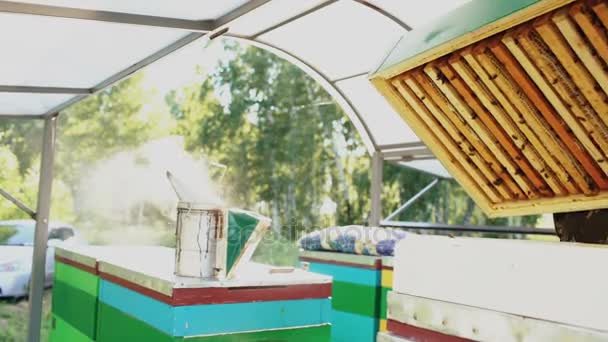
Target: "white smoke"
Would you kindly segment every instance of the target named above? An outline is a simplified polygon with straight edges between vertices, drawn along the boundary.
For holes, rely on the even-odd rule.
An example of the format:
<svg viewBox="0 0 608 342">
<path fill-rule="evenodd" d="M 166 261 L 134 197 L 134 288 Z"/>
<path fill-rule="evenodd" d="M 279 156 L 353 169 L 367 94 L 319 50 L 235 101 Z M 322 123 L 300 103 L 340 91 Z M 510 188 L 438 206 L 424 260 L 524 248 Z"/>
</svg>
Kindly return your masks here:
<svg viewBox="0 0 608 342">
<path fill-rule="evenodd" d="M 197 201 L 219 205 L 223 203 L 217 187 L 212 183 L 209 171 L 209 163 L 202 159 L 197 159 L 185 152 L 182 137 L 173 136 L 149 142 L 131 151 L 120 152 L 92 166 L 85 179 L 81 181 L 77 197 L 79 209 L 110 222 L 115 222 L 134 230 L 143 222 L 149 222 L 149 218 L 145 219 L 137 218 L 138 211 L 143 213 L 145 205 L 163 214 L 159 216 L 175 220 L 178 198 L 166 176 L 167 171 L 171 172 L 187 189 L 191 193 L 196 194 Z M 158 222 L 158 225 L 170 229 L 173 222 Z M 120 235 L 122 239 L 127 232 L 123 231 Z"/>
</svg>

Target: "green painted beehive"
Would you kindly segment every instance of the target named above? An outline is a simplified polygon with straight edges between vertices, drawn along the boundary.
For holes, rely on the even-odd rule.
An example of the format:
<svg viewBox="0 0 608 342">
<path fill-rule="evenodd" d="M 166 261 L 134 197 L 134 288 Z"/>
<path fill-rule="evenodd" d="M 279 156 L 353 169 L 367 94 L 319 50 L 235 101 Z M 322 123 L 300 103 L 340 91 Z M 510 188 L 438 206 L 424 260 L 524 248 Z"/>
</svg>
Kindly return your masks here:
<svg viewBox="0 0 608 342">
<path fill-rule="evenodd" d="M 61 250 L 56 258 L 58 263 L 54 293 L 52 341 L 206 341 L 214 342 L 229 341 L 292 341 L 296 342 L 313 341 L 329 342 L 331 337 L 330 315 L 331 278 L 298 270 L 277 269 L 270 266 L 253 263 L 243 266 L 232 280 L 214 280 L 175 276 L 174 249 L 161 247 L 92 247 L 78 250 Z"/>
<path fill-rule="evenodd" d="M 385 311 L 382 307 L 383 295 L 381 278 L 382 268 L 382 258 L 377 256 L 369 256 L 330 252 L 308 251 L 301 251 L 299 260 L 302 267 L 312 272 L 333 276 L 332 303 L 332 341 L 339 342 L 373 342 L 380 327 L 381 319 L 386 316 Z"/>
</svg>

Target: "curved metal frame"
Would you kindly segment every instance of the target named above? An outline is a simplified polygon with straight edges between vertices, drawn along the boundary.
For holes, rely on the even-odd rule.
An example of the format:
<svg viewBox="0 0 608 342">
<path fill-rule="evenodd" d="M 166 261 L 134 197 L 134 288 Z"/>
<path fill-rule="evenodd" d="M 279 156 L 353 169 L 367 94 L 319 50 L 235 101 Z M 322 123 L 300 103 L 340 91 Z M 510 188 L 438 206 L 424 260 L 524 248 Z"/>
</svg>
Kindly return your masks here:
<svg viewBox="0 0 608 342">
<path fill-rule="evenodd" d="M 212 22 L 208 21 L 174 20 L 167 18 L 100 11 L 72 9 L 41 5 L 12 3 L 0 0 L 0 11 L 6 12 L 91 20 L 97 20 L 127 24 L 164 27 L 192 31 L 189 35 L 126 69 L 115 74 L 90 89 L 78 89 L 39 87 L 28 87 L 27 90 L 36 93 L 57 93 L 64 90 L 68 93 L 78 95 L 48 111 L 45 115 L 52 115 L 76 103 L 90 95 L 124 78 L 147 65 L 202 37 L 208 32 L 216 32 L 228 27 L 229 23 L 257 8 L 271 2 L 273 0 L 254 0 L 219 19 Z M 260 35 L 273 31 L 334 4 L 338 0 L 328 0 L 312 8 L 264 29 L 248 37 L 242 37 L 225 34 L 229 37 L 246 41 L 251 44 L 267 50 L 295 64 L 323 86 L 343 109 L 359 133 L 370 155 L 383 150 L 383 146 L 377 145 L 374 136 L 359 112 L 347 96 L 336 84 L 341 80 L 365 75 L 361 73 L 333 80 L 315 67 L 297 56 L 277 46 L 257 40 Z M 412 28 L 387 11 L 364 0 L 353 0 L 353 2 L 393 22 L 408 32 Z M 2 85 L 0 91 L 5 91 L 18 89 L 9 85 Z"/>
<path fill-rule="evenodd" d="M 232 21 L 272 1 L 273 0 L 251 0 L 240 7 L 213 21 L 194 21 L 124 13 L 91 10 L 21 3 L 0 0 L 0 12 L 89 20 L 154 27 L 162 27 L 190 31 L 188 35 L 135 64 L 105 79 L 93 88 L 85 89 L 37 86 L 20 87 L 13 85 L 0 85 L 0 92 L 63 93 L 76 95 L 42 115 L 21 115 L 14 118 L 29 119 L 45 119 L 45 139 L 43 148 L 40 181 L 38 192 L 37 235 L 34 248 L 35 272 L 39 277 L 43 274 L 45 242 L 45 236 L 48 223 L 48 211 L 50 200 L 56 119 L 59 112 L 110 85 L 123 79 L 147 65 L 207 35 L 212 39 L 224 32 Z M 276 46 L 256 40 L 260 35 L 281 27 L 337 2 L 337 0 L 327 0 L 317 6 L 262 30 L 250 37 L 233 37 L 267 50 L 289 61 L 300 68 L 318 82 L 332 96 L 345 112 L 358 131 L 368 151 L 377 162 L 375 181 L 381 184 L 382 151 L 386 147 L 377 145 L 369 128 L 354 105 L 336 84 L 339 80 L 332 80 L 324 73 L 302 59 Z M 32 286 L 28 341 L 35 341 L 39 340 L 42 296 L 42 285 L 39 278 Z M 363 0 L 352 1 L 390 20 L 407 31 L 412 30 L 409 26 L 387 11 Z M 379 203 L 372 210 L 372 215 L 379 216 L 381 186 L 376 186 L 372 193 L 372 199 Z M 339 79 L 346 79 L 364 75 L 358 74 Z M 11 113 L 0 113 L 1 118 Z"/>
<path fill-rule="evenodd" d="M 283 49 L 268 43 L 241 37 L 229 37 L 232 39 L 243 41 L 259 48 L 265 49 L 297 66 L 305 72 L 322 86 L 334 99 L 342 108 L 358 131 L 366 147 L 368 153 L 372 154 L 377 150 L 377 146 L 373 137 L 368 127 L 355 107 L 345 94 L 329 79 L 329 77 L 303 60 Z"/>
</svg>

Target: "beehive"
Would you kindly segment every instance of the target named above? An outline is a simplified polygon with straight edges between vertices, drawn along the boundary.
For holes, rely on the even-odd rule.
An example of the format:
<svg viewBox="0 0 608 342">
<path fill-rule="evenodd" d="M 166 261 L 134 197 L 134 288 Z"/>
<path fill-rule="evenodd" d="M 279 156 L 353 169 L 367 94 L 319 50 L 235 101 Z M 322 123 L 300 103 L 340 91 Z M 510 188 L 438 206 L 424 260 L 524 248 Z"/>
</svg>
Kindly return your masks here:
<svg viewBox="0 0 608 342">
<path fill-rule="evenodd" d="M 592 342 L 608 340 L 608 299 L 604 295 L 608 280 L 598 269 L 602 269 L 608 250 L 604 245 L 570 244 L 537 241 L 451 237 L 426 235 L 411 235 L 399 242 L 395 252 L 393 290 L 388 293 L 388 331 L 378 334 L 378 342 L 419 341 L 485 341 L 489 342 L 542 341 L 561 341 Z M 565 267 L 570 271 L 564 276 Z"/>
<path fill-rule="evenodd" d="M 175 276 L 174 249 L 162 247 L 107 247 L 65 248 L 58 259 L 73 271 L 68 275 L 59 268 L 55 280 L 68 282 L 69 293 L 63 290 L 66 285 L 53 288 L 53 299 L 59 302 L 53 306 L 52 341 L 282 341 L 330 341 L 331 328 L 329 323 L 331 286 L 331 278 L 296 269 L 291 272 L 284 269 L 277 270 L 270 266 L 252 263 L 243 267 L 233 279 L 220 281 Z M 70 260 L 64 260 L 66 255 L 71 256 Z"/>
<path fill-rule="evenodd" d="M 343 341 L 354 342 L 372 342 L 376 340 L 377 332 L 382 329 L 382 324 L 386 322 L 386 295 L 389 290 L 384 287 L 392 283 L 392 270 L 389 278 L 384 278 L 385 272 L 383 268 L 385 260 L 390 261 L 393 257 L 383 257 L 330 252 L 308 251 L 301 251 L 299 260 L 302 266 L 309 271 L 326 275 L 332 276 L 333 280 L 332 293 L 332 341 L 339 342 Z M 389 275 L 387 266 L 386 275 Z"/>
<path fill-rule="evenodd" d="M 520 215 L 608 208 L 608 3 L 604 1 L 527 0 L 499 1 L 474 0 L 435 24 L 405 36 L 371 77 L 373 83 L 483 210 L 490 216 Z"/>
</svg>

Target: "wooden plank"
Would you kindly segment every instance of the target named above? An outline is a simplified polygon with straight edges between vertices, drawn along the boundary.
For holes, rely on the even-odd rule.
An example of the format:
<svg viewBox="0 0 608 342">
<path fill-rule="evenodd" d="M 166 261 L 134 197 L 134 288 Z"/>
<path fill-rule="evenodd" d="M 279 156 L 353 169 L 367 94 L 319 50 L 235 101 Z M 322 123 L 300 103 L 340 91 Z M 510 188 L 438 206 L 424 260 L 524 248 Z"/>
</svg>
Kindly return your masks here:
<svg viewBox="0 0 608 342">
<path fill-rule="evenodd" d="M 223 334 L 207 336 L 193 337 L 183 339 L 184 342 L 273 342 L 285 341 L 294 342 L 332 342 L 331 335 L 332 326 L 327 324 L 313 326 L 297 327 L 286 329 L 279 329 L 260 331 L 254 331 L 235 334 Z M 137 341 L 137 339 L 131 340 L 122 340 L 125 341 Z"/>
<path fill-rule="evenodd" d="M 56 263 L 62 263 L 78 269 L 82 271 L 86 272 L 92 275 L 97 275 L 98 271 L 96 266 L 92 267 L 80 263 L 67 258 L 56 255 L 55 258 Z"/>
<path fill-rule="evenodd" d="M 403 338 L 386 332 L 386 329 L 383 330 L 381 329 L 377 336 L 376 342 L 415 342 L 415 340 Z M 388 324 L 385 321 L 384 325 Z"/>
<path fill-rule="evenodd" d="M 539 115 L 536 110 L 522 92 L 521 88 L 512 80 L 493 55 L 479 51 L 474 55 L 488 73 L 501 91 L 502 91 L 519 112 L 519 116 L 514 116 L 513 119 L 518 125 L 521 130 L 544 158 L 550 170 L 555 176 L 547 178 L 550 186 L 553 179 L 557 180 L 561 183 L 568 193 L 579 193 L 577 186 L 572 180 L 571 174 L 577 175 L 571 167 L 566 168 L 571 162 L 563 152 L 563 147 Z M 562 195 L 561 189 L 556 189 L 553 184 L 552 188 L 557 195 Z M 516 113 L 508 113 L 512 115 L 516 115 Z"/>
<path fill-rule="evenodd" d="M 581 3 L 578 3 L 571 6 L 570 7 L 569 13 L 587 37 L 605 63 L 608 63 L 608 37 L 605 30 L 600 23 L 596 23 L 595 18 L 587 6 Z"/>
<path fill-rule="evenodd" d="M 487 89 L 504 109 L 504 113 L 500 113 L 500 118 L 505 115 L 503 127 L 508 127 L 513 137 L 519 141 L 521 145 L 520 149 L 522 150 L 528 160 L 533 166 L 536 171 L 540 173 L 545 182 L 550 187 L 547 189 L 539 188 L 545 190 L 543 194 L 549 196 L 553 194 L 553 189 L 563 192 L 561 184 L 555 180 L 554 176 L 550 171 L 539 152 L 529 141 L 524 133 L 514 135 L 520 131 L 516 123 L 518 118 L 519 112 L 496 85 L 490 76 L 472 54 L 468 52 L 464 54 L 464 56 L 469 65 L 474 69 L 476 73 L 487 88 Z M 510 127 L 509 122 L 516 126 Z M 497 111 L 499 106 L 494 106 Z"/>
<path fill-rule="evenodd" d="M 529 127 L 532 132 L 531 140 L 536 146 L 540 145 L 547 148 L 552 153 L 545 155 L 553 157 L 548 159 L 548 164 L 557 175 L 566 189 L 571 193 L 578 193 L 577 185 L 585 193 L 590 194 L 594 192 L 589 185 L 585 178 L 586 174 L 581 169 L 577 161 L 570 156 L 563 144 L 557 137 L 543 118 L 520 85 L 512 77 L 498 59 L 488 50 L 482 51 L 480 48 L 478 56 L 484 68 L 497 75 L 496 80 L 497 84 L 505 94 L 507 94 L 511 101 L 519 111 L 521 115 L 516 122 L 522 123 L 522 127 Z M 535 136 L 539 139 L 535 141 Z"/>
<path fill-rule="evenodd" d="M 472 340 L 467 339 L 447 333 L 432 330 L 419 327 L 419 326 L 407 324 L 391 319 L 387 319 L 387 329 L 391 335 L 395 335 L 400 337 L 417 341 L 442 342 L 472 342 Z"/>
<path fill-rule="evenodd" d="M 535 32 L 529 32 L 521 31 L 512 36 L 508 35 L 503 38 L 504 43 L 539 86 L 575 135 L 585 147 L 605 174 L 608 173 L 608 159 L 606 155 L 608 151 L 608 141 L 603 137 L 601 123 L 593 121 L 593 115 L 592 110 L 578 92 L 576 86 L 568 76 L 566 72 L 544 44 Z"/>
<path fill-rule="evenodd" d="M 471 128 L 467 126 L 462 118 L 451 105 L 449 101 L 441 93 L 426 76 L 419 72 L 414 72 L 412 76 L 416 79 L 406 78 L 405 82 L 428 109 L 431 113 L 446 130 L 453 140 L 460 148 L 473 162 L 496 189 L 503 198 L 509 199 L 513 198 L 511 191 L 506 185 L 503 178 L 501 177 L 503 170 L 500 164 L 487 147 L 482 142 Z"/>
<path fill-rule="evenodd" d="M 442 142 L 430 129 L 415 113 L 411 107 L 404 101 L 397 89 L 384 79 L 378 77 L 370 79 L 373 85 L 386 98 L 389 103 L 402 118 L 414 131 L 437 158 L 441 160 L 443 164 L 450 173 L 463 187 L 469 195 L 485 213 L 489 214 L 492 210 L 490 204 L 490 200 L 469 173 L 464 170 L 463 167 L 447 149 Z"/>
<path fill-rule="evenodd" d="M 397 46 L 392 50 L 372 77 L 391 78 L 448 54 L 456 50 L 467 46 L 568 4 L 575 0 L 515 0 L 495 2 L 489 2 L 485 0 L 476 0 L 468 3 L 456 10 L 417 30 L 407 32 Z"/>
<path fill-rule="evenodd" d="M 331 329 L 332 341 L 337 342 L 348 342 L 352 341 L 357 342 L 374 342 L 379 329 L 379 319 L 335 310 L 331 312 Z"/>
<path fill-rule="evenodd" d="M 552 20 L 577 56 L 604 92 L 608 92 L 608 73 L 606 73 L 603 63 L 592 48 L 586 41 L 586 39 L 579 31 L 579 29 L 574 21 L 569 15 L 566 8 L 566 11 L 560 11 L 552 16 Z"/>
<path fill-rule="evenodd" d="M 319 262 L 310 262 L 309 267 L 309 271 L 312 272 L 331 276 L 334 282 L 336 281 L 349 282 L 372 287 L 380 287 L 380 269 L 366 269 L 334 264 L 323 261 Z"/>
<path fill-rule="evenodd" d="M 530 215 L 542 213 L 555 212 L 559 213 L 608 208 L 608 193 L 601 191 L 598 195 L 590 196 L 584 194 L 576 195 L 571 195 L 567 197 L 547 198 L 535 199 L 524 202 L 507 202 L 493 205 L 493 213 L 490 214 L 491 217 L 504 217 L 513 216 Z"/>
<path fill-rule="evenodd" d="M 333 281 L 333 294 L 330 293 L 332 309 L 344 312 L 375 318 L 380 318 L 380 292 L 376 286 L 369 286 L 357 284 L 351 282 Z"/>
<path fill-rule="evenodd" d="M 608 3 L 607 5 L 605 1 L 598 1 L 594 0 L 589 2 L 591 5 L 592 10 L 603 25 L 603 29 L 608 30 Z"/>
<path fill-rule="evenodd" d="M 488 162 L 494 172 L 501 177 L 507 187 L 513 194 L 513 196 L 504 196 L 508 199 L 522 197 L 521 191 L 514 183 L 504 165 L 510 165 L 510 160 L 492 134 L 488 132 L 487 128 L 477 120 L 480 117 L 474 113 L 467 104 L 465 100 L 460 97 L 459 90 L 463 90 L 462 86 L 466 87 L 466 85 L 460 84 L 452 84 L 453 79 L 446 80 L 439 70 L 444 65 L 437 66 L 430 64 L 423 69 L 425 73 L 428 77 L 423 85 L 427 84 L 429 77 L 434 84 L 433 89 L 436 96 L 444 100 L 443 110 L 456 126 L 460 132 L 466 136 L 475 148 L 483 152 L 481 155 L 486 162 Z M 499 185 L 499 191 L 503 184 L 492 183 L 496 186 Z"/>
<path fill-rule="evenodd" d="M 299 260 L 304 263 L 311 263 L 309 262 L 318 263 L 329 264 L 343 266 L 357 268 L 373 270 L 380 270 L 380 259 L 378 259 L 378 263 L 374 265 L 367 265 L 349 262 L 337 260 L 331 260 L 318 258 L 306 257 L 300 257 Z M 308 269 L 303 267 L 303 269 L 308 270 Z M 338 258 L 341 259 L 343 258 Z"/>
<path fill-rule="evenodd" d="M 167 295 L 117 277 L 110 274 L 100 273 L 101 278 L 121 286 L 172 306 L 180 306 L 210 304 L 221 304 L 284 300 L 290 300 L 324 298 L 331 297 L 332 289 L 331 283 L 325 284 L 312 284 L 296 285 L 251 287 L 235 288 L 228 287 L 202 288 L 175 288 L 171 297 Z"/>
<path fill-rule="evenodd" d="M 608 297 L 604 295 L 608 284 L 608 279 L 602 271 L 608 255 L 608 246 L 554 242 L 469 238 L 453 238 L 445 236 L 414 235 L 400 241 L 396 249 L 394 283 L 393 292 L 477 307 L 532 318 L 608 332 Z M 389 293 L 389 319 L 395 318 L 395 310 Z M 568 266 L 568 276 L 564 277 L 563 268 Z"/>
<path fill-rule="evenodd" d="M 328 324 L 261 331 L 253 331 L 235 334 L 228 334 L 212 335 L 192 337 L 185 338 L 181 337 L 174 337 L 160 331 L 140 320 L 126 314 L 109 305 L 101 303 L 100 308 L 100 323 L 97 340 L 99 342 L 130 341 L 163 342 L 175 342 L 179 341 L 200 342 L 237 342 L 282 341 L 287 340 L 297 342 L 306 342 L 311 341 L 330 342 L 331 338 L 331 328 Z M 71 341 L 73 340 L 53 340 L 54 342 Z"/>
<path fill-rule="evenodd" d="M 578 59 L 558 30 L 547 18 L 535 22 L 534 28 L 549 48 L 555 55 L 591 106 L 598 115 L 592 115 L 596 121 L 598 116 L 602 120 L 604 125 L 608 125 L 608 100 L 603 92 L 599 92 L 595 90 L 597 84 L 586 68 L 580 63 L 578 63 Z M 608 140 L 608 135 L 604 137 Z"/>
<path fill-rule="evenodd" d="M 53 291 L 52 312 L 55 316 L 59 317 L 86 336 L 92 339 L 95 339 L 96 327 L 96 316 L 98 301 L 98 297 L 91 294 L 62 281 L 56 280 L 53 285 Z"/>
<path fill-rule="evenodd" d="M 504 130 L 504 136 L 500 135 L 498 137 L 501 143 L 515 162 L 515 169 L 509 170 L 512 176 L 515 180 L 526 193 L 529 198 L 538 198 L 540 193 L 546 196 L 552 196 L 553 192 L 549 189 L 543 179 L 526 158 L 529 157 L 538 161 L 541 159 L 531 145 L 529 145 L 527 139 L 522 135 L 503 109 L 481 81 L 481 76 L 478 76 L 463 60 L 451 60 L 452 66 L 460 76 L 471 88 L 482 103 Z M 462 54 L 462 58 L 473 57 L 466 54 Z"/>
<path fill-rule="evenodd" d="M 454 96 L 454 99 L 464 99 L 464 103 L 461 102 L 457 105 L 452 102 L 455 107 L 469 110 L 466 115 L 463 111 L 459 114 L 464 118 L 464 120 L 481 139 L 485 146 L 491 149 L 491 158 L 487 161 L 492 161 L 492 165 L 496 165 L 494 169 L 506 183 L 507 187 L 513 192 L 515 198 L 518 199 L 527 197 L 523 191 L 517 186 L 511 176 L 510 171 L 514 171 L 516 167 L 510 156 L 504 149 L 501 138 L 505 138 L 508 142 L 508 137 L 504 136 L 504 131 L 496 123 L 489 113 L 484 110 L 482 106 L 476 98 L 470 91 L 466 84 L 455 74 L 450 66 L 442 63 L 438 65 L 441 72 L 445 75 L 455 91 L 460 97 Z M 493 160 L 498 160 L 500 163 L 494 164 Z M 450 88 L 443 83 L 445 87 L 444 91 Z M 467 114 L 473 114 L 469 117 Z M 438 84 L 439 80 L 434 83 Z M 476 119 L 479 118 L 481 122 Z"/>
<path fill-rule="evenodd" d="M 59 317 L 55 315 L 52 315 L 52 321 L 49 341 L 54 342 L 70 341 L 71 342 L 93 342 L 95 341 Z"/>
<path fill-rule="evenodd" d="M 61 262 L 56 262 L 54 272 L 54 280 L 61 281 L 85 292 L 92 296 L 97 297 L 98 289 L 98 277 L 88 272 Z"/>
<path fill-rule="evenodd" d="M 63 258 L 88 267 L 90 269 L 95 269 L 97 266 L 97 259 L 103 255 L 104 249 L 108 249 L 102 246 L 80 245 L 67 246 L 59 246 L 55 248 L 55 256 Z M 121 247 L 115 247 L 118 248 L 123 248 Z"/>
<path fill-rule="evenodd" d="M 172 336 L 189 336 L 275 329 L 323 324 L 329 321 L 331 305 L 330 299 L 318 299 L 222 304 L 198 305 L 173 307 L 102 279 L 100 287 L 100 301 L 116 308 Z"/>
<path fill-rule="evenodd" d="M 596 164 L 591 157 L 576 140 L 576 137 L 572 132 L 559 117 L 555 110 L 547 101 L 541 92 L 535 85 L 519 63 L 507 49 L 504 45 L 497 41 L 490 43 L 490 49 L 524 91 L 526 95 L 553 129 L 576 160 L 581 163 L 584 170 L 588 173 L 600 189 L 608 189 L 608 178 Z M 596 187 L 589 181 L 588 181 L 590 189 Z"/>
<path fill-rule="evenodd" d="M 97 332 L 97 342 L 132 341 L 161 342 L 176 342 L 177 339 L 170 335 L 157 329 L 152 326 L 125 313 L 111 306 L 101 302 L 98 309 L 99 317 L 99 322 Z M 52 341 L 55 342 L 63 342 L 61 341 Z"/>
<path fill-rule="evenodd" d="M 332 283 L 326 284 L 312 284 L 273 286 L 247 287 L 214 287 L 198 289 L 188 288 L 179 288 L 173 290 L 172 305 L 178 306 L 210 304 L 246 303 L 249 302 L 267 302 L 281 300 L 292 300 L 315 299 L 326 298 L 331 297 L 332 289 Z"/>
<path fill-rule="evenodd" d="M 393 275 L 394 271 L 392 270 L 387 270 L 383 269 L 381 272 L 381 286 L 385 288 L 392 288 L 393 279 Z"/>
<path fill-rule="evenodd" d="M 406 100 L 418 114 L 428 128 L 433 127 L 435 133 L 445 147 L 451 153 L 461 166 L 468 166 L 469 170 L 462 169 L 462 172 L 470 173 L 477 185 L 484 193 L 491 203 L 496 203 L 502 201 L 502 199 L 491 184 L 479 169 L 473 162 L 470 157 L 461 150 L 457 143 L 453 141 L 449 133 L 439 127 L 442 127 L 436 120 L 427 108 L 404 82 L 395 79 L 394 84 L 395 86 Z"/>
<path fill-rule="evenodd" d="M 337 252 L 323 251 L 316 251 L 302 250 L 299 254 L 300 260 L 304 259 L 308 261 L 320 261 L 337 262 L 341 264 L 346 264 L 353 267 L 358 267 L 374 269 L 382 268 L 382 256 L 375 256 L 351 254 Z"/>
<path fill-rule="evenodd" d="M 388 326 L 391 333 L 400 327 L 404 334 L 411 334 L 411 327 L 457 338 L 491 342 L 520 342 L 569 341 L 586 342 L 605 341 L 608 337 L 608 332 L 589 329 L 584 329 L 557 323 L 468 306 L 392 292 L 389 295 L 389 315 Z"/>
</svg>

